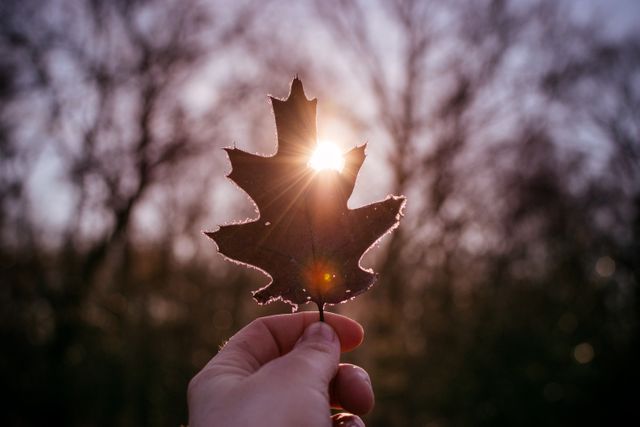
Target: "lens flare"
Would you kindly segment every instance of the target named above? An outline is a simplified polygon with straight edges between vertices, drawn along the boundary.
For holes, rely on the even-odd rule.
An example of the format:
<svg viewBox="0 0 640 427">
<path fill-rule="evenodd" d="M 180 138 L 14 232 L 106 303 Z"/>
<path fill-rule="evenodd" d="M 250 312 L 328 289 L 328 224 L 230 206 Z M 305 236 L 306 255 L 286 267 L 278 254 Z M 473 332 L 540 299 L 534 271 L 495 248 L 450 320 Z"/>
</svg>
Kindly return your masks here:
<svg viewBox="0 0 640 427">
<path fill-rule="evenodd" d="M 336 291 L 336 288 L 342 286 L 343 282 L 337 266 L 331 261 L 324 259 L 317 259 L 310 262 L 303 271 L 303 278 L 307 289 L 316 297 L 325 295 L 330 293 Z"/>
<path fill-rule="evenodd" d="M 340 148 L 334 143 L 327 141 L 319 141 L 308 163 L 309 166 L 317 171 L 328 169 L 332 169 L 341 172 L 344 166 L 344 160 Z"/>
</svg>

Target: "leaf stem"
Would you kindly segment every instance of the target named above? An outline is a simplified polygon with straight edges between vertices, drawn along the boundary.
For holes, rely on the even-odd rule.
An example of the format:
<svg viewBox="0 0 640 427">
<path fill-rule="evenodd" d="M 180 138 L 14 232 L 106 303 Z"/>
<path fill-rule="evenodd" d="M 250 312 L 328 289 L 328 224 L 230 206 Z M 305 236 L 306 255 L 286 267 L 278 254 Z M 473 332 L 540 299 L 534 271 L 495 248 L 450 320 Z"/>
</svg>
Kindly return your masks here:
<svg viewBox="0 0 640 427">
<path fill-rule="evenodd" d="M 317 304 L 319 312 L 319 320 L 320 322 L 324 322 L 324 303 L 319 302 L 315 303 Z"/>
</svg>

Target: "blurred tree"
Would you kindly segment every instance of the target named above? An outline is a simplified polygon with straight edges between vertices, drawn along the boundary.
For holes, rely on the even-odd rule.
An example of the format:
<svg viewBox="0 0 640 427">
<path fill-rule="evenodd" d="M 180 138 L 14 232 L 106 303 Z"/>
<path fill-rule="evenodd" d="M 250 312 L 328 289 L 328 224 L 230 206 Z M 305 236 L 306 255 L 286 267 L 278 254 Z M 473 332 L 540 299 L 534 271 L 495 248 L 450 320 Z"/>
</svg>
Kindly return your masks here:
<svg viewBox="0 0 640 427">
<path fill-rule="evenodd" d="M 251 84 L 238 78 L 231 85 L 221 75 L 214 98 L 194 113 L 188 85 L 219 53 L 235 49 L 255 17 L 254 4 L 219 10 L 212 5 L 193 1 L 94 2 L 65 0 L 45 2 L 6 2 L 2 16 L 3 78 L 2 143 L 2 275 L 3 335 L 11 344 L 3 357 L 3 398 L 15 408 L 8 415 L 8 424 L 175 425 L 185 420 L 184 394 L 188 379 L 232 328 L 244 305 L 234 299 L 247 287 L 229 275 L 230 286 L 220 295 L 209 288 L 217 272 L 194 257 L 197 243 L 193 243 L 207 206 L 203 194 L 214 189 L 214 180 L 202 174 L 221 167 L 221 159 L 212 161 L 212 138 L 221 139 L 220 114 L 239 105 Z M 44 205 L 33 197 L 47 197 L 51 205 L 44 216 L 31 208 Z M 33 175 L 53 167 L 54 171 L 46 179 L 55 179 L 55 185 Z M 202 323 L 221 327 L 194 329 L 199 314 Z M 57 215 L 59 222 L 49 220 L 47 214 Z"/>
<path fill-rule="evenodd" d="M 408 216 L 400 232 L 392 235 L 380 260 L 382 280 L 371 294 L 359 301 L 374 352 L 359 358 L 374 371 L 380 408 L 369 421 L 382 425 L 461 425 L 602 423 L 632 410 L 630 381 L 621 381 L 622 372 L 637 371 L 628 357 L 639 353 L 631 337 L 637 334 L 637 258 L 628 233 L 639 213 L 631 192 L 623 190 L 637 181 L 633 174 L 622 177 L 593 164 L 613 146 L 611 161 L 632 163 L 638 139 L 636 117 L 639 64 L 633 40 L 614 41 L 599 33 L 593 24 L 581 28 L 565 18 L 568 10 L 542 2 L 487 1 L 462 4 L 405 0 L 381 3 L 382 17 L 362 2 L 318 2 L 316 7 L 343 53 L 354 56 L 357 87 L 370 102 L 367 109 L 351 108 L 355 125 L 377 130 L 388 143 L 393 192 L 409 194 Z M 580 351 L 598 355 L 594 361 L 578 357 Z M 549 98 L 545 87 L 568 96 Z M 585 135 L 592 126 L 601 128 L 596 137 Z M 575 81 L 579 68 L 589 83 Z M 620 302 L 621 295 L 635 296 Z"/>
</svg>

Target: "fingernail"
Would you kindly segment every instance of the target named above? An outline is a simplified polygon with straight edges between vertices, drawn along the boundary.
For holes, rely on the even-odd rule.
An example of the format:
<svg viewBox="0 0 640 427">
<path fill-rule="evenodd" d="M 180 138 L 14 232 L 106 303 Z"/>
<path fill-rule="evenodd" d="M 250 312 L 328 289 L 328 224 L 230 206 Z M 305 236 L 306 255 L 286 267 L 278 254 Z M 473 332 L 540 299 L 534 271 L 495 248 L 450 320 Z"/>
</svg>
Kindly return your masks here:
<svg viewBox="0 0 640 427">
<path fill-rule="evenodd" d="M 316 322 L 307 327 L 304 333 L 300 339 L 300 342 L 305 341 L 311 339 L 319 339 L 327 341 L 336 341 L 337 337 L 334 331 L 330 326 L 323 322 Z"/>
<path fill-rule="evenodd" d="M 364 427 L 363 421 L 359 418 L 351 414 L 342 413 L 344 414 L 337 414 L 334 418 L 334 425 L 337 425 L 341 427 Z"/>
</svg>

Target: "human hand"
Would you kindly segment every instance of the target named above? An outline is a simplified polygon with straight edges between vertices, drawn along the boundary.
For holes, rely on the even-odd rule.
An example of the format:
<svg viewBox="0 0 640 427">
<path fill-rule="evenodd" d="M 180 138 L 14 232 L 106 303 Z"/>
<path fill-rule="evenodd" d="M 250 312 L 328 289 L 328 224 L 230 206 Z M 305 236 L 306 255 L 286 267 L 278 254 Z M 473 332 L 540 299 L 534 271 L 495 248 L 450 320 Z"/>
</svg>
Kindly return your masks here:
<svg viewBox="0 0 640 427">
<path fill-rule="evenodd" d="M 265 317 L 257 319 L 234 335 L 211 361 L 190 381 L 188 392 L 190 427 L 217 426 L 250 426 L 281 427 L 298 426 L 319 427 L 323 426 L 364 427 L 364 423 L 356 414 L 365 414 L 372 409 L 374 402 L 373 390 L 368 374 L 358 366 L 339 363 L 340 351 L 348 351 L 358 346 L 363 340 L 363 329 L 358 323 L 343 316 L 325 313 L 325 323 L 317 322 L 317 312 L 303 312 L 294 314 Z M 341 408 L 352 413 L 337 414 L 331 417 L 330 407 Z"/>
</svg>

